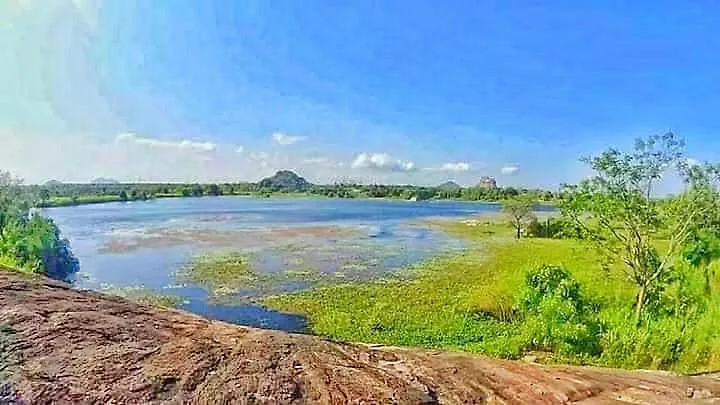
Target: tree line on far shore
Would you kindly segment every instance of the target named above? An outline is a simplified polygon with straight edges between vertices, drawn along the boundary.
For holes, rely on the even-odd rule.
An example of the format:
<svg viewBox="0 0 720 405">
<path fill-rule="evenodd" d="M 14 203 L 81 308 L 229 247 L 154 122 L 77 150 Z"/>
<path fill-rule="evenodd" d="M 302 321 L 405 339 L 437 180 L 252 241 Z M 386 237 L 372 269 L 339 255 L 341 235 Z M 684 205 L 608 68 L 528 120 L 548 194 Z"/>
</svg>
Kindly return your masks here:
<svg viewBox="0 0 720 405">
<path fill-rule="evenodd" d="M 98 202 L 148 200 L 153 198 L 240 195 L 266 197 L 279 194 L 298 194 L 331 198 L 384 198 L 410 200 L 429 200 L 433 199 L 467 201 L 501 201 L 522 196 L 538 201 L 550 202 L 556 200 L 556 193 L 544 190 L 509 187 L 486 188 L 478 187 L 428 187 L 409 185 L 399 185 L 353 184 L 347 183 L 324 185 L 308 184 L 302 188 L 270 183 L 221 183 L 217 184 L 137 183 L 100 184 L 82 183 L 52 183 L 52 184 L 27 186 L 29 191 L 38 196 L 41 206 L 47 207 Z"/>
</svg>

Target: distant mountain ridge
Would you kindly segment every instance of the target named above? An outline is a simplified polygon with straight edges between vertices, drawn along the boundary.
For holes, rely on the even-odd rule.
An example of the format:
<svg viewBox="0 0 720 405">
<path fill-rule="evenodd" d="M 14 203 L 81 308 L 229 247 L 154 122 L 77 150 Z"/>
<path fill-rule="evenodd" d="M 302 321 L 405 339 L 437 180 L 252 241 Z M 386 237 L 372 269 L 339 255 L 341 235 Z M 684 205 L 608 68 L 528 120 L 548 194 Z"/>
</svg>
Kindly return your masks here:
<svg viewBox="0 0 720 405">
<path fill-rule="evenodd" d="M 275 175 L 263 179 L 258 183 L 260 187 L 276 190 L 284 190 L 301 191 L 306 189 L 312 185 L 312 184 L 305 179 L 294 172 L 289 170 L 279 170 Z"/>
<path fill-rule="evenodd" d="M 104 178 L 100 177 L 91 181 L 91 184 L 119 184 L 121 183 L 117 180 L 109 178 Z"/>
</svg>

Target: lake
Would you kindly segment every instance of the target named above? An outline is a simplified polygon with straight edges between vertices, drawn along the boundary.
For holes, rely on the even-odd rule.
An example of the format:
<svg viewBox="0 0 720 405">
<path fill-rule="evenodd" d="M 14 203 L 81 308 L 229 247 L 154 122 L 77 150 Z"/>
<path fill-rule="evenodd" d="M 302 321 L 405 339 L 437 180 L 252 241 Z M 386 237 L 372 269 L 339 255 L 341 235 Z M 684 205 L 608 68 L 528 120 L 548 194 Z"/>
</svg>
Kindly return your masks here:
<svg viewBox="0 0 720 405">
<path fill-rule="evenodd" d="M 74 275 L 74 284 L 81 288 L 102 291 L 126 287 L 141 287 L 184 298 L 183 309 L 208 317 L 238 324 L 300 332 L 305 329 L 305 320 L 300 316 L 275 312 L 253 303 L 253 298 L 263 295 L 293 291 L 313 287 L 312 282 L 299 279 L 288 279 L 260 289 L 248 288 L 221 302 L 210 298 L 203 286 L 179 284 L 175 276 L 194 256 L 210 252 L 236 251 L 253 253 L 253 271 L 270 274 L 295 274 L 309 271 L 343 282 L 387 277 L 402 268 L 433 256 L 462 249 L 464 244 L 422 224 L 422 220 L 435 217 L 457 217 L 499 211 L 497 204 L 450 202 L 417 202 L 382 200 L 276 198 L 262 199 L 228 196 L 214 197 L 152 200 L 139 202 L 112 203 L 45 209 L 45 213 L 56 221 L 80 262 L 80 272 Z"/>
</svg>

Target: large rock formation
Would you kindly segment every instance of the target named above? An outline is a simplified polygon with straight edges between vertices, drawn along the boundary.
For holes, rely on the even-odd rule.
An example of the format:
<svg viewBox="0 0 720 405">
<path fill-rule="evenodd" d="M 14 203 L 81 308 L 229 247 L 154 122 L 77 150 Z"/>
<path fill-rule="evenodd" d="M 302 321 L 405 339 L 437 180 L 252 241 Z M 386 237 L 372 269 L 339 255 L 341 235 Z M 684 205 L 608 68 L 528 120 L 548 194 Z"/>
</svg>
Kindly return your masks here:
<svg viewBox="0 0 720 405">
<path fill-rule="evenodd" d="M 549 367 L 463 354 L 342 344 L 314 337 L 241 327 L 204 319 L 180 311 L 155 309 L 101 294 L 74 290 L 68 285 L 42 278 L 28 278 L 0 270 L 0 367 L 0 403 L 47 404 L 299 404 L 310 403 L 333 404 L 580 404 L 648 403 L 653 405 L 720 401 L 720 380 L 710 377 L 683 377 L 657 372 L 635 372 L 576 367 Z"/>
<path fill-rule="evenodd" d="M 482 176 L 480 180 L 477 186 L 477 187 L 482 188 L 489 189 L 493 189 L 497 188 L 497 183 L 495 178 L 488 176 Z"/>
<path fill-rule="evenodd" d="M 258 183 L 261 187 L 275 190 L 298 191 L 306 190 L 311 184 L 302 177 L 291 171 L 287 170 L 282 170 L 275 173 L 275 175 L 265 178 Z"/>
</svg>

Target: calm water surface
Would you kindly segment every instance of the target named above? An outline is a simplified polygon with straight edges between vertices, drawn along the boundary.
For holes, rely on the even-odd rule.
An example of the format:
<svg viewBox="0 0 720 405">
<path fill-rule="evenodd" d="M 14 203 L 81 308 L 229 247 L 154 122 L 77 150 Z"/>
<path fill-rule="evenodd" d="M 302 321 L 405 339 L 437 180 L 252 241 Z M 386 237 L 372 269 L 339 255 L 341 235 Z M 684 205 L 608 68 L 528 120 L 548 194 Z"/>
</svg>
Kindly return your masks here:
<svg viewBox="0 0 720 405">
<path fill-rule="evenodd" d="M 251 303 L 251 297 L 268 292 L 244 291 L 242 304 L 224 305 L 208 302 L 207 294 L 200 286 L 177 285 L 174 274 L 195 255 L 207 252 L 230 250 L 252 252 L 257 259 L 254 267 L 257 272 L 294 271 L 300 267 L 344 279 L 377 278 L 434 255 L 462 248 L 462 243 L 418 223 L 422 219 L 432 217 L 454 217 L 499 211 L 499 206 L 492 204 L 445 202 L 414 202 L 375 200 L 309 199 L 258 199 L 238 197 L 207 197 L 203 198 L 164 199 L 141 202 L 115 203 L 46 209 L 46 214 L 53 218 L 70 241 L 74 252 L 80 261 L 80 270 L 74 281 L 77 287 L 98 290 L 114 287 L 145 287 L 167 294 L 179 295 L 185 299 L 184 309 L 212 318 L 239 324 L 301 332 L 306 327 L 303 317 L 275 312 Z M 273 293 L 308 288 L 306 283 L 295 282 L 274 286 Z"/>
</svg>

